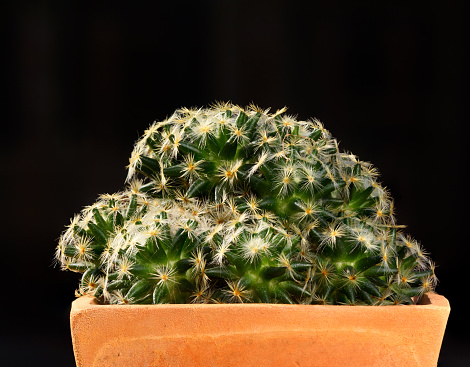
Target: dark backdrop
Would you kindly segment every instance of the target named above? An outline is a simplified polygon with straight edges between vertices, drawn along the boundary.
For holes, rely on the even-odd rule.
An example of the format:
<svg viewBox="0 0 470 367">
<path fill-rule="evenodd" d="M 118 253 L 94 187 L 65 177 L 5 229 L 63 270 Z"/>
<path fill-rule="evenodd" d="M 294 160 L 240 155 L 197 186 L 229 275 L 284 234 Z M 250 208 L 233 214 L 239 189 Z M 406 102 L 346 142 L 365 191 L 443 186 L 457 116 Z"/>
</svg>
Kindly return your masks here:
<svg viewBox="0 0 470 367">
<path fill-rule="evenodd" d="M 440 366 L 470 366 L 467 306 L 469 250 L 466 229 L 468 195 L 466 128 L 469 116 L 467 105 L 469 94 L 469 4 L 441 2 L 400 6 L 390 2 L 350 2 L 349 6 L 335 2 L 309 7 L 293 2 L 218 1 L 196 2 L 169 1 L 149 9 L 137 5 L 92 7 L 69 1 L 57 5 L 45 0 L 6 9 L 2 23 L 3 92 L 1 155 L 2 161 L 1 255 L 3 287 L 0 358 L 2 366 L 74 366 L 68 316 L 79 276 L 61 271 L 51 266 L 56 241 L 70 218 L 102 193 L 121 190 L 133 143 L 152 121 L 165 118 L 180 106 L 205 106 L 216 100 L 228 100 L 244 106 L 252 101 L 263 107 L 281 108 L 285 105 L 300 118 L 318 117 L 340 142 L 340 147 L 375 165 L 396 200 L 398 221 L 433 254 L 440 283 L 436 290 L 450 300 L 452 310 L 440 358 Z"/>
</svg>

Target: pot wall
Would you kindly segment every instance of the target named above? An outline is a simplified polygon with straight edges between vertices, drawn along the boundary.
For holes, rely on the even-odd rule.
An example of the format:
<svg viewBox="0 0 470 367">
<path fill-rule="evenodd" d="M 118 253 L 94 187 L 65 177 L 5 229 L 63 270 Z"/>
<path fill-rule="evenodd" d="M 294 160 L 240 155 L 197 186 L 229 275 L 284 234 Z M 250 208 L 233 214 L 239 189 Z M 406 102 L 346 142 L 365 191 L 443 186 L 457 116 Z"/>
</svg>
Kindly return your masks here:
<svg viewBox="0 0 470 367">
<path fill-rule="evenodd" d="M 184 305 L 99 305 L 90 297 L 81 297 L 72 303 L 71 328 L 77 367 L 137 366 L 179 366 L 257 366 L 313 366 L 317 367 L 354 366 L 436 366 L 450 308 L 447 299 L 437 294 L 429 294 L 423 298 L 422 304 L 407 306 L 343 306 L 260 304 Z"/>
</svg>

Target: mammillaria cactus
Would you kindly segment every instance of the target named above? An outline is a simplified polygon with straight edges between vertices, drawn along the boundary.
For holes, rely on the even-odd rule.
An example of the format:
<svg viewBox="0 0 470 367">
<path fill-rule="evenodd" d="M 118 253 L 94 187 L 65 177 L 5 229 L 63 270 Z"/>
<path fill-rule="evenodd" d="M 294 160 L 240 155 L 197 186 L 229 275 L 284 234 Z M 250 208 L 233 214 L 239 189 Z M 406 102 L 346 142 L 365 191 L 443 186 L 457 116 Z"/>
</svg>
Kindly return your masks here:
<svg viewBox="0 0 470 367">
<path fill-rule="evenodd" d="M 433 289 L 435 284 L 434 266 L 418 243 L 401 232 L 403 227 L 395 223 L 393 202 L 387 191 L 377 180 L 378 174 L 375 168 L 351 154 L 340 152 L 336 141 L 318 120 L 298 121 L 283 109 L 271 114 L 253 105 L 245 109 L 228 103 L 219 103 L 207 109 L 180 109 L 166 120 L 152 124 L 135 146 L 128 168 L 128 179 L 132 187 L 130 192 L 116 196 L 105 196 L 75 220 L 61 238 L 56 256 L 67 269 L 85 271 L 80 292 L 101 295 L 112 302 L 121 299 L 127 302 L 260 302 L 346 304 L 410 304 L 411 299 Z M 176 278 L 170 285 L 156 269 L 163 269 Z M 98 287 L 89 286 L 90 278 Z"/>
<path fill-rule="evenodd" d="M 183 302 L 188 299 L 187 292 L 195 291 L 197 276 L 185 278 L 187 268 L 181 271 L 180 264 L 190 262 L 191 253 L 195 248 L 196 243 L 191 235 L 196 224 L 190 219 L 181 222 L 181 215 L 176 208 L 161 200 L 150 200 L 143 195 L 130 191 L 111 195 L 102 195 L 96 203 L 84 209 L 80 215 L 75 217 L 60 239 L 56 254 L 63 268 L 83 273 L 78 294 L 91 294 L 97 297 L 102 297 L 112 303 L 134 303 Z"/>
</svg>

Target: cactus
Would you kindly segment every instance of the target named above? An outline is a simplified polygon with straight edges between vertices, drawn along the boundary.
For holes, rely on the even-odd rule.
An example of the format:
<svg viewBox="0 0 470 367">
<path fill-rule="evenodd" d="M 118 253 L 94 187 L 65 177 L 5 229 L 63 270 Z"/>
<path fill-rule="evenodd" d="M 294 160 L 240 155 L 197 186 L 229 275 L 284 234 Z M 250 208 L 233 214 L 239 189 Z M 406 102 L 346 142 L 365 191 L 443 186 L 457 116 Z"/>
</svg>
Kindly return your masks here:
<svg viewBox="0 0 470 367">
<path fill-rule="evenodd" d="M 161 200 L 150 199 L 131 190 L 111 195 L 102 195 L 96 203 L 84 209 L 80 215 L 74 218 L 66 231 L 62 234 L 57 248 L 56 257 L 64 269 L 83 273 L 78 294 L 90 294 L 113 303 L 159 303 L 164 302 L 183 303 L 188 301 L 191 294 L 195 292 L 198 280 L 196 275 L 188 278 L 186 264 L 191 263 L 191 254 L 197 243 L 191 234 L 197 224 L 190 219 L 182 220 L 181 214 L 176 206 Z"/>
<path fill-rule="evenodd" d="M 92 293 L 111 302 L 232 302 L 260 302 L 387 305 L 413 303 L 412 299 L 434 289 L 436 282 L 434 267 L 427 254 L 417 242 L 403 233 L 403 227 L 395 222 L 393 201 L 386 189 L 378 181 L 378 172 L 372 165 L 349 153 L 340 152 L 336 141 L 318 120 L 298 121 L 282 109 L 272 114 L 253 105 L 245 109 L 228 103 L 219 103 L 207 109 L 181 109 L 165 120 L 152 124 L 135 146 L 130 159 L 127 180 L 132 186 L 125 194 L 105 196 L 75 219 L 61 238 L 56 256 L 64 268 L 84 272 L 79 293 Z M 155 217 L 168 228 L 164 237 L 159 239 L 148 234 Z M 157 268 L 170 272 L 176 278 L 163 293 Z M 132 269 L 122 274 L 126 266 Z M 131 245 L 138 238 L 138 245 Z"/>
</svg>

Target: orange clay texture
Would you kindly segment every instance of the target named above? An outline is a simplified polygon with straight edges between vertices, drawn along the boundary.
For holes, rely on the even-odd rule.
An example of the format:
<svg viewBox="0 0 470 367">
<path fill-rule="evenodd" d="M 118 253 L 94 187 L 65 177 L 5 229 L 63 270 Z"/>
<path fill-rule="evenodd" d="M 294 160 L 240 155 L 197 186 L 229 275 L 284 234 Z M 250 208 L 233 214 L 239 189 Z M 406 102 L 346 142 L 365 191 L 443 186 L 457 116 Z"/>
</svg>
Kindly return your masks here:
<svg viewBox="0 0 470 367">
<path fill-rule="evenodd" d="M 450 308 L 447 298 L 430 292 L 422 298 L 419 305 L 370 307 L 364 306 L 258 304 L 194 304 L 134 305 L 114 306 L 97 304 L 93 297 L 85 296 L 73 301 L 71 315 L 71 329 L 77 367 L 139 366 L 152 367 L 240 366 L 247 367 L 299 366 L 306 367 L 381 366 L 432 367 L 436 366 Z"/>
</svg>

